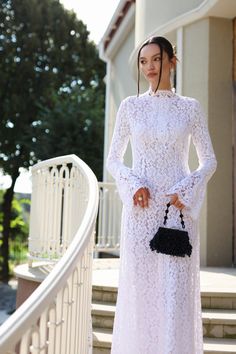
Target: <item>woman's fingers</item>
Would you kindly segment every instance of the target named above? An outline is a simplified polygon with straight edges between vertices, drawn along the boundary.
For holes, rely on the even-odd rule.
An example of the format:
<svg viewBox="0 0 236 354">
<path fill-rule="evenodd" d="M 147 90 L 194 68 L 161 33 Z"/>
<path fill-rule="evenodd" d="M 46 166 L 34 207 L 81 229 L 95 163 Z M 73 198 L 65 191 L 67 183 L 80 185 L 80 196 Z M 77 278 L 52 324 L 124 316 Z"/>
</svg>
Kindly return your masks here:
<svg viewBox="0 0 236 354">
<path fill-rule="evenodd" d="M 148 188 L 140 188 L 135 194 L 133 198 L 134 202 L 134 205 L 138 205 L 142 207 L 143 208 L 148 207 L 148 204 L 150 196 L 150 192 Z"/>
<path fill-rule="evenodd" d="M 179 201 L 178 200 L 174 203 L 176 204 L 173 204 L 176 208 L 181 209 L 185 208 L 184 207 L 184 204 L 183 204 Z"/>
<path fill-rule="evenodd" d="M 179 209 L 183 209 L 185 206 L 179 199 L 177 194 L 173 194 L 172 196 L 171 194 L 170 204 L 175 206 L 175 207 Z"/>
</svg>

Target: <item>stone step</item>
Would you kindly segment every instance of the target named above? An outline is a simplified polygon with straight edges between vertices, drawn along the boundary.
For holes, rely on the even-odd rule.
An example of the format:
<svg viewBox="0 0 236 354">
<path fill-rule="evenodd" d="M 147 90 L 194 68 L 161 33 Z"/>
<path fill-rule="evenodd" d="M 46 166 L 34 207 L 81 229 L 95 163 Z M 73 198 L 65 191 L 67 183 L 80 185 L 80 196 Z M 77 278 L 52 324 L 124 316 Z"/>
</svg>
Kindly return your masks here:
<svg viewBox="0 0 236 354">
<path fill-rule="evenodd" d="M 204 338 L 204 354 L 235 354 L 236 352 L 236 339 L 227 339 L 209 338 Z"/>
<path fill-rule="evenodd" d="M 112 330 L 108 330 L 97 328 L 99 329 L 94 328 L 93 331 L 93 354 L 110 354 L 112 338 Z"/>
<path fill-rule="evenodd" d="M 201 298 L 202 308 L 209 309 L 232 309 L 236 310 L 236 292 L 226 291 L 201 291 Z M 108 286 L 100 285 L 102 286 L 97 285 L 93 285 L 93 292 L 92 297 L 93 301 L 98 302 L 107 302 L 115 304 L 117 299 L 117 287 L 113 286 Z"/>
<path fill-rule="evenodd" d="M 93 301 L 92 306 L 92 321 L 93 327 L 98 328 L 112 329 L 113 327 L 114 318 L 115 312 L 115 305 L 111 303 L 112 304 L 104 303 L 94 303 Z"/>
<path fill-rule="evenodd" d="M 236 339 L 228 339 L 208 338 L 204 338 L 204 354 L 236 354 Z M 108 330 L 94 329 L 93 334 L 93 354 L 110 354 L 111 345 L 112 337 L 112 331 Z"/>
<path fill-rule="evenodd" d="M 92 301 L 95 302 L 106 302 L 115 304 L 117 299 L 117 287 L 111 286 L 105 286 L 93 285 L 92 290 Z"/>
<path fill-rule="evenodd" d="M 227 338 L 236 339 L 236 310 L 226 309 L 202 309 L 203 327 L 203 333 L 204 337 L 217 338 Z"/>
<path fill-rule="evenodd" d="M 202 309 L 203 331 L 204 337 L 221 338 L 232 338 L 236 339 L 236 310 L 220 309 Z M 97 302 L 92 304 L 92 315 L 93 327 L 97 328 L 112 329 L 114 320 L 115 310 L 115 305 L 112 303 L 101 303 Z"/>
<path fill-rule="evenodd" d="M 236 310 L 236 289 L 235 287 L 234 291 L 221 291 L 217 290 L 213 291 L 201 291 L 201 298 L 202 308 L 223 309 L 232 309 Z"/>
</svg>

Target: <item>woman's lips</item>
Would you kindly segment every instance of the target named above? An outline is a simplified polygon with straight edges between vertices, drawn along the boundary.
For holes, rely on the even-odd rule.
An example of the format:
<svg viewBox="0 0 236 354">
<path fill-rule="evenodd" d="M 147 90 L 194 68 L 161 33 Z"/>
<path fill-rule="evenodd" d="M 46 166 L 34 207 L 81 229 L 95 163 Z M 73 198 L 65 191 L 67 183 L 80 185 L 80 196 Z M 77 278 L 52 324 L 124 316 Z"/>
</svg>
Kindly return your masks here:
<svg viewBox="0 0 236 354">
<path fill-rule="evenodd" d="M 157 73 L 149 73 L 148 72 L 147 77 L 152 77 L 157 76 Z"/>
</svg>

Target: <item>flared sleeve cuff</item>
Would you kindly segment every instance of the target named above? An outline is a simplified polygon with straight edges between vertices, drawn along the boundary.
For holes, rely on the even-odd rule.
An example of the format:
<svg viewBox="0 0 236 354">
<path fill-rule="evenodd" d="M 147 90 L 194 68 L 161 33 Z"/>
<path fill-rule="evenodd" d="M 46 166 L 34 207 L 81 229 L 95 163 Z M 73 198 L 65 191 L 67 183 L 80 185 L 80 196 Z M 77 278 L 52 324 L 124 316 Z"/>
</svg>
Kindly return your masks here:
<svg viewBox="0 0 236 354">
<path fill-rule="evenodd" d="M 205 179 L 196 171 L 191 174 L 176 184 L 171 188 L 167 191 L 167 195 L 177 194 L 180 201 L 185 206 L 183 210 L 186 213 L 191 216 L 191 218 L 195 220 L 198 219 L 199 215 L 204 199 L 206 188 L 207 183 Z"/>
<path fill-rule="evenodd" d="M 128 206 L 132 206 L 133 204 L 133 197 L 136 192 L 138 189 L 148 187 L 147 182 L 142 179 L 137 177 L 132 174 L 132 178 L 130 175 L 128 179 L 124 179 L 123 175 L 121 178 L 116 178 L 116 185 L 121 199 L 124 205 Z"/>
</svg>

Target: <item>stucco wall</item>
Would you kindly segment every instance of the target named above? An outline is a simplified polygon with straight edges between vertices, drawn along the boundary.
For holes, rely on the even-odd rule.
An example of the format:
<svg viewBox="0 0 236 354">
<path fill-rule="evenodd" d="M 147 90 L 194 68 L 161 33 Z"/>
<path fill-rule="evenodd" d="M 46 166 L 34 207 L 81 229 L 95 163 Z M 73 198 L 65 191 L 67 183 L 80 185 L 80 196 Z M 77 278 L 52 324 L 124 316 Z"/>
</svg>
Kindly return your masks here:
<svg viewBox="0 0 236 354">
<path fill-rule="evenodd" d="M 182 15 L 182 14 L 192 10 L 200 5 L 204 0 L 180 0 L 176 1 L 170 0 L 155 0 L 157 1 L 149 0 L 136 0 L 136 32 L 135 30 L 136 46 L 147 37 L 151 33 L 158 27 L 168 22 L 178 16 Z"/>
<path fill-rule="evenodd" d="M 187 26 L 183 30 L 183 47 L 182 70 L 182 94 L 187 96 L 194 97 L 199 100 L 208 120 L 208 77 L 209 49 L 208 51 L 209 43 L 209 22 L 207 18 Z M 200 224 L 200 247 L 201 265 L 206 265 L 207 261 L 207 200 L 206 197 L 201 211 Z M 198 159 L 193 145 L 191 145 L 189 162 L 191 170 L 197 169 L 198 164 Z"/>
<path fill-rule="evenodd" d="M 233 32 L 232 21 L 228 19 L 210 18 L 209 45 L 209 52 L 210 56 L 209 65 L 209 106 L 208 110 L 209 118 L 209 126 L 212 133 L 215 149 L 218 161 L 218 168 L 214 179 L 208 189 L 208 218 L 207 259 L 207 263 L 213 265 L 231 265 L 232 255 L 232 219 L 233 213 L 232 209 L 233 195 L 232 167 L 233 163 L 232 148 L 232 111 L 233 107 L 232 98 L 232 46 Z"/>
<path fill-rule="evenodd" d="M 206 18 L 188 25 L 184 29 L 183 42 L 183 71 L 182 75 L 183 83 L 183 94 L 197 98 L 201 103 L 206 115 L 211 136 L 218 163 L 217 171 L 209 183 L 205 200 L 200 219 L 201 239 L 201 265 L 220 266 L 231 265 L 232 253 L 232 137 L 232 26 L 232 21 L 227 19 L 213 18 Z M 194 169 L 197 165 L 196 155 L 192 147 L 190 157 L 190 166 Z"/>
<path fill-rule="evenodd" d="M 128 63 L 130 55 L 134 47 L 134 29 L 128 33 L 126 38 L 120 47 L 113 59 L 108 66 L 107 80 L 108 78 L 109 82 L 106 88 L 107 94 L 106 102 L 108 106 L 106 110 L 106 114 L 107 128 L 105 134 L 105 138 L 104 161 L 105 161 L 108 153 L 111 140 L 114 128 L 116 116 L 117 111 L 121 101 L 127 96 L 136 94 L 137 90 L 136 86 L 136 82 L 132 75 Z M 131 164 L 131 155 L 130 148 L 128 148 L 125 158 L 125 162 L 129 165 Z M 111 177 L 104 166 L 104 181 L 112 181 Z"/>
</svg>

